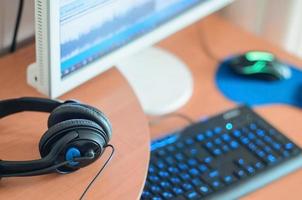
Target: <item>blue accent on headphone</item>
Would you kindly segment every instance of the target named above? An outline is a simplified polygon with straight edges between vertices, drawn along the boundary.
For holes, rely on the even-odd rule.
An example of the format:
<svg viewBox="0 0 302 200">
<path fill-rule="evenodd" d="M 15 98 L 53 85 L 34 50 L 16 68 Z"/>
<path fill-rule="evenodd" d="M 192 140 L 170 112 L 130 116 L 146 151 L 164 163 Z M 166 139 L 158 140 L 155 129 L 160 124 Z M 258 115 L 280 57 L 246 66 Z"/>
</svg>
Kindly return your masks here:
<svg viewBox="0 0 302 200">
<path fill-rule="evenodd" d="M 76 166 L 80 163 L 78 162 L 73 161 L 75 157 L 76 158 L 81 157 L 81 152 L 79 151 L 80 150 L 74 147 L 73 147 L 71 148 L 70 148 L 67 150 L 65 155 L 66 161 L 69 161 L 69 165 L 74 167 L 75 166 Z"/>
</svg>

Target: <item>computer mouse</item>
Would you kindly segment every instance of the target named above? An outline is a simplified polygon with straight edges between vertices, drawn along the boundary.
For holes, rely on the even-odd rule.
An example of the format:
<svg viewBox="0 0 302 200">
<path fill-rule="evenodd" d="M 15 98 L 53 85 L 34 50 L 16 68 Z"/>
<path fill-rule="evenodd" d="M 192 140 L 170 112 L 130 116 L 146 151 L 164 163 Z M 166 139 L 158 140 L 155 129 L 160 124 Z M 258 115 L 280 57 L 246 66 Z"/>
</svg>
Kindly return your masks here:
<svg viewBox="0 0 302 200">
<path fill-rule="evenodd" d="M 233 71 L 238 74 L 248 77 L 265 80 L 280 80 L 289 79 L 291 76 L 291 71 L 288 65 L 278 60 L 275 55 L 269 52 L 259 51 L 250 51 L 240 55 L 234 56 L 228 60 L 228 64 Z"/>
</svg>

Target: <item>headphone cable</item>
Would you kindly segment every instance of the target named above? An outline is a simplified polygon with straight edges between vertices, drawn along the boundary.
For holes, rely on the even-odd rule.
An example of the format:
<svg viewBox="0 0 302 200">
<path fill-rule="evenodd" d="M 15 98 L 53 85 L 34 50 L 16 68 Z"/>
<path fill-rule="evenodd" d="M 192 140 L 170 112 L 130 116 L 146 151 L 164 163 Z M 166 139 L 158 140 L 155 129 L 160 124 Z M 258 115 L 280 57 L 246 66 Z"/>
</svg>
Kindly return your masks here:
<svg viewBox="0 0 302 200">
<path fill-rule="evenodd" d="M 61 167 L 66 165 L 69 164 L 70 161 L 65 161 L 60 163 L 59 163 L 50 167 L 44 169 L 28 172 L 19 173 L 11 174 L 2 175 L 0 176 L 1 178 L 12 177 L 19 177 L 36 176 L 41 175 L 51 172 L 49 171 L 54 171 Z M 90 160 L 94 158 L 95 157 L 89 156 L 88 157 L 84 157 L 74 158 L 74 161 L 77 162 L 88 160 Z"/>
<path fill-rule="evenodd" d="M 92 180 L 88 185 L 82 194 L 79 200 L 83 200 L 85 196 L 93 184 L 100 175 L 104 169 L 108 164 L 111 160 L 114 154 L 115 150 L 114 146 L 109 144 L 109 145 L 106 146 L 105 149 L 108 147 L 110 147 L 112 149 L 111 153 L 109 157 L 102 167 L 95 176 Z"/>
<path fill-rule="evenodd" d="M 174 117 L 182 119 L 186 121 L 190 125 L 197 123 L 194 121 L 196 120 L 194 120 L 190 117 L 184 114 L 175 112 L 175 113 L 168 114 L 157 117 L 154 119 L 149 121 L 149 126 L 151 126 L 151 127 L 159 124 L 164 120 L 170 118 L 174 118 Z"/>
</svg>

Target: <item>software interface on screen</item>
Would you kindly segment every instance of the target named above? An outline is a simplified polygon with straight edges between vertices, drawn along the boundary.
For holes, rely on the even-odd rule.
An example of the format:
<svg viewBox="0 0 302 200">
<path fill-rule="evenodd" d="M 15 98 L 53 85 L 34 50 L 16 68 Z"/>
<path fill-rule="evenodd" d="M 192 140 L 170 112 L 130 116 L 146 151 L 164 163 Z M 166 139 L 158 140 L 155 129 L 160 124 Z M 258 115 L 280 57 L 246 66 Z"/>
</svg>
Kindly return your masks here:
<svg viewBox="0 0 302 200">
<path fill-rule="evenodd" d="M 132 41 L 151 31 L 157 27 L 168 21 L 172 18 L 206 0 L 60 0 L 60 26 L 61 72 L 61 77 L 63 78 L 84 67 L 98 59 Z"/>
</svg>

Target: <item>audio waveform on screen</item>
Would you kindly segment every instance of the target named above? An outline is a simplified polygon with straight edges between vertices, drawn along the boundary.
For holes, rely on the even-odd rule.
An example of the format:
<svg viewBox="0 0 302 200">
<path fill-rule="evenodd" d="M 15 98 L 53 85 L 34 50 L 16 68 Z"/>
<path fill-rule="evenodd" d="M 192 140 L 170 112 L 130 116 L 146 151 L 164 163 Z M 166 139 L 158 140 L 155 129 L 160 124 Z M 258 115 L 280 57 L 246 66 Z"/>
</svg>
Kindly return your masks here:
<svg viewBox="0 0 302 200">
<path fill-rule="evenodd" d="M 78 37 L 72 39 L 65 42 L 61 44 L 61 57 L 62 59 L 70 57 L 73 55 L 83 51 L 86 48 L 90 48 L 106 38 L 110 37 L 115 34 L 122 30 L 126 29 L 127 27 L 131 26 L 141 20 L 153 13 L 156 8 L 156 3 L 152 0 L 136 6 L 132 6 L 127 12 L 122 12 L 122 14 L 113 17 L 101 24 L 95 27 L 93 27 L 89 30 L 83 33 L 80 33 Z"/>
</svg>

